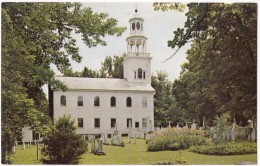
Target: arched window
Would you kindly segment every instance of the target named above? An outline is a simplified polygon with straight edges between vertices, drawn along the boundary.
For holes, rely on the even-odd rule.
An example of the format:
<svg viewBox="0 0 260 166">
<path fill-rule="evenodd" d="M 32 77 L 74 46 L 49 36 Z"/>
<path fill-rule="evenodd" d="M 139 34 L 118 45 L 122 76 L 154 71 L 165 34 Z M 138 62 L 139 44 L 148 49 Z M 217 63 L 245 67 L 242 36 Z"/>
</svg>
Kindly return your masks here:
<svg viewBox="0 0 260 166">
<path fill-rule="evenodd" d="M 138 21 L 136 25 L 137 29 L 138 31 L 140 28 L 140 23 Z"/>
<path fill-rule="evenodd" d="M 82 96 L 78 96 L 78 106 L 83 106 L 83 97 Z"/>
<path fill-rule="evenodd" d="M 143 108 L 147 108 L 147 99 L 148 98 L 144 97 L 142 99 L 142 106 Z"/>
<path fill-rule="evenodd" d="M 113 97 L 111 97 L 110 101 L 111 107 L 115 107 L 116 105 L 116 99 L 113 95 Z"/>
<path fill-rule="evenodd" d="M 60 98 L 60 103 L 62 106 L 66 106 L 66 96 L 62 95 Z"/>
<path fill-rule="evenodd" d="M 135 23 L 132 23 L 132 30 L 135 30 Z"/>
<path fill-rule="evenodd" d="M 94 106 L 100 106 L 100 104 L 99 97 L 97 95 L 94 99 Z"/>
<path fill-rule="evenodd" d="M 131 107 L 132 106 L 132 102 L 131 97 L 127 97 L 126 101 L 126 105 L 127 107 Z"/>
<path fill-rule="evenodd" d="M 138 79 L 142 79 L 142 69 L 140 68 L 138 68 Z"/>
</svg>

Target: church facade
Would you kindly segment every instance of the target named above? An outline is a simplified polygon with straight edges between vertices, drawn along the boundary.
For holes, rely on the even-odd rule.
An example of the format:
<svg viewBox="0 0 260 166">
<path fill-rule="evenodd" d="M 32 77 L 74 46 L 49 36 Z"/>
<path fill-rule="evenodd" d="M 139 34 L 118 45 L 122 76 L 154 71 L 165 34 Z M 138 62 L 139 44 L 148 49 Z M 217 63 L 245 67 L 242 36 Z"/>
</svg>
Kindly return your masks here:
<svg viewBox="0 0 260 166">
<path fill-rule="evenodd" d="M 130 129 L 135 131 L 144 133 L 154 129 L 154 95 L 155 91 L 151 85 L 151 58 L 150 54 L 146 52 L 146 45 L 147 37 L 144 36 L 143 27 L 144 19 L 138 16 L 136 11 L 135 15 L 129 20 L 130 26 L 130 35 L 126 38 L 127 52 L 123 62 L 123 79 L 109 78 L 97 78 L 75 77 L 66 77 L 58 76 L 55 78 L 67 86 L 67 91 L 60 91 L 53 89 L 49 89 L 50 113 L 54 121 L 66 114 L 71 116 L 75 121 L 77 128 L 77 133 L 84 135 L 95 135 L 103 133 L 111 134 L 116 130 L 122 134 L 128 134 Z"/>
</svg>

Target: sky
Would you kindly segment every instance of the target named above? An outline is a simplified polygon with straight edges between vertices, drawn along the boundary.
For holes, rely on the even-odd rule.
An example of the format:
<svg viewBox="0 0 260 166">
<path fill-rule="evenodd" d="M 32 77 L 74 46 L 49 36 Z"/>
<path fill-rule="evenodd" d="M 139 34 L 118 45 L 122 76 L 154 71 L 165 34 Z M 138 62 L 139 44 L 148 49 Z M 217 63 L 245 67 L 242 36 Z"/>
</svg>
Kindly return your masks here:
<svg viewBox="0 0 260 166">
<path fill-rule="evenodd" d="M 158 71 L 164 71 L 168 73 L 168 80 L 173 81 L 178 78 L 181 70 L 181 64 L 187 61 L 185 53 L 189 47 L 189 44 L 178 51 L 178 53 L 171 59 L 164 63 L 163 62 L 175 52 L 175 50 L 167 46 L 167 41 L 173 39 L 173 31 L 184 26 L 184 23 L 186 19 L 185 12 L 181 13 L 176 11 L 168 11 L 164 12 L 160 11 L 154 11 L 152 3 L 144 2 L 146 3 L 120 2 L 111 2 L 107 3 L 101 2 L 95 3 L 83 3 L 83 7 L 91 7 L 94 12 L 105 12 L 109 14 L 109 17 L 112 17 L 118 20 L 118 25 L 127 27 L 127 29 L 122 35 L 118 37 L 112 36 L 108 36 L 103 39 L 107 42 L 107 46 L 99 46 L 90 48 L 86 46 L 81 39 L 80 35 L 75 36 L 75 38 L 79 47 L 79 54 L 83 57 L 81 63 L 71 62 L 73 71 L 82 71 L 85 66 L 94 70 L 99 70 L 101 67 L 101 63 L 105 58 L 107 56 L 122 55 L 127 52 L 127 47 L 126 38 L 130 35 L 129 24 L 129 19 L 133 17 L 136 6 L 138 10 L 138 15 L 144 19 L 144 35 L 148 38 L 146 46 L 147 53 L 149 53 L 152 58 L 151 69 L 154 74 Z"/>
</svg>

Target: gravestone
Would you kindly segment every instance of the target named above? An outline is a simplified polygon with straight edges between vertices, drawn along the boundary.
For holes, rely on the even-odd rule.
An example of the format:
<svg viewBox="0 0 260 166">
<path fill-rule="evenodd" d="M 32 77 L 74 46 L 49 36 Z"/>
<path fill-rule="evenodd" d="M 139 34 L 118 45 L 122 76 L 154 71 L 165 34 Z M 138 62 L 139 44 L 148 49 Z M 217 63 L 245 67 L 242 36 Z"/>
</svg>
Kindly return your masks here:
<svg viewBox="0 0 260 166">
<path fill-rule="evenodd" d="M 256 140 L 256 135 L 255 128 L 253 128 L 252 133 L 252 137 L 251 135 L 252 141 L 254 141 Z"/>
<path fill-rule="evenodd" d="M 136 132 L 134 132 L 134 144 L 136 144 Z"/>
<path fill-rule="evenodd" d="M 105 155 L 105 152 L 103 151 L 102 142 L 102 138 L 101 138 L 97 140 L 97 149 L 95 153 L 93 154 L 98 155 Z"/>
<path fill-rule="evenodd" d="M 113 139 L 112 140 L 112 145 L 120 146 L 121 142 L 120 137 L 118 135 L 114 135 Z"/>
<path fill-rule="evenodd" d="M 130 134 L 128 134 L 128 144 L 132 143 L 131 142 Z"/>
<path fill-rule="evenodd" d="M 192 130 L 196 130 L 196 126 L 197 126 L 194 119 L 193 120 L 193 124 L 192 122 L 191 128 Z"/>
<path fill-rule="evenodd" d="M 95 153 L 96 150 L 95 145 L 95 140 L 94 136 L 92 136 L 90 137 L 91 141 L 91 153 Z"/>
<path fill-rule="evenodd" d="M 26 148 L 26 146 L 24 142 L 23 143 L 23 150 L 27 149 Z"/>
<path fill-rule="evenodd" d="M 108 141 L 107 134 L 103 134 L 102 139 L 103 141 L 101 142 L 105 145 L 108 145 L 109 144 Z"/>
</svg>

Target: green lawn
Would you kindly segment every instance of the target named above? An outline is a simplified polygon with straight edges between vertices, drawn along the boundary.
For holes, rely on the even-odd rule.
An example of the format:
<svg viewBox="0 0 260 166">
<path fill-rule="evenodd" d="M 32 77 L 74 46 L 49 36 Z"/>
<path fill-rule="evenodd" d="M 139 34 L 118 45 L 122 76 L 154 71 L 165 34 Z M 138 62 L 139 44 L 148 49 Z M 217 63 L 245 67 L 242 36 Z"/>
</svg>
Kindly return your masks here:
<svg viewBox="0 0 260 166">
<path fill-rule="evenodd" d="M 106 155 L 102 156 L 97 156 L 92 154 L 88 152 L 82 155 L 80 160 L 80 164 L 149 164 L 154 163 L 179 159 L 181 154 L 181 157 L 185 159 L 191 164 L 224 164 L 228 165 L 243 162 L 250 162 L 257 163 L 257 154 L 249 155 L 223 156 L 215 156 L 203 155 L 190 152 L 186 150 L 178 151 L 172 151 L 150 152 L 146 152 L 146 145 L 144 140 L 138 139 L 136 144 L 131 143 L 130 145 L 126 143 L 126 147 L 121 147 L 106 145 L 108 146 L 103 146 L 104 152 L 105 150 Z M 29 149 L 23 150 L 22 146 L 18 146 L 17 150 L 12 159 L 14 164 L 40 164 L 42 163 L 36 160 L 36 145 Z M 127 142 L 127 139 L 124 140 Z"/>
</svg>

